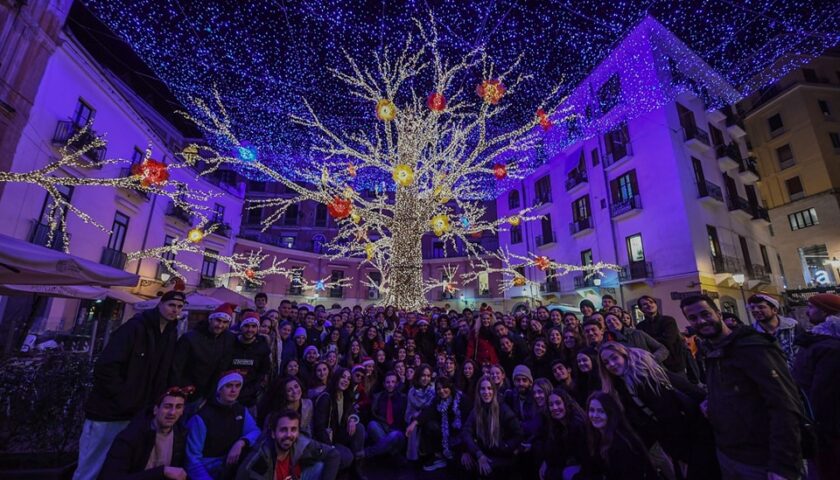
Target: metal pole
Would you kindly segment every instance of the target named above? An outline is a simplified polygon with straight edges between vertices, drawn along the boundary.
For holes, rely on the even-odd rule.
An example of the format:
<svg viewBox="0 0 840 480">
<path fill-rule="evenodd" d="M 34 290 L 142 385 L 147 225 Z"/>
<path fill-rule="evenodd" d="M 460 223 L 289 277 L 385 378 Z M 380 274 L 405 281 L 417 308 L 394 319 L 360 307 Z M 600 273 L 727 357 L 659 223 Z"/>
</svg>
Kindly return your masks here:
<svg viewBox="0 0 840 480">
<path fill-rule="evenodd" d="M 745 317 L 743 320 L 748 324 L 750 324 L 749 317 L 749 312 L 745 295 L 743 286 L 742 283 L 739 287 L 743 303 L 745 310 Z"/>
</svg>

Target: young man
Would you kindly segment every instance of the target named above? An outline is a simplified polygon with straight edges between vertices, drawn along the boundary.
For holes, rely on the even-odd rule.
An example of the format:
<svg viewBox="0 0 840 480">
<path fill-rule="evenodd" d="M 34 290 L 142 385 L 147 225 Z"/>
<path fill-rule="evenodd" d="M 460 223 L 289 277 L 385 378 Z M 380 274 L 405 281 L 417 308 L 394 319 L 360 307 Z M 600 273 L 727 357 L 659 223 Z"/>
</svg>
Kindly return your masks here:
<svg viewBox="0 0 840 480">
<path fill-rule="evenodd" d="M 230 304 L 222 304 L 210 315 L 207 322 L 200 323 L 195 330 L 189 331 L 179 339 L 170 377 L 170 384 L 185 388 L 191 386 L 195 388 L 196 396 L 188 407 L 186 415 L 190 417 L 205 401 L 215 397 L 215 381 L 230 365 L 236 340 L 236 336 L 228 330 L 233 318 L 233 310 Z"/>
<path fill-rule="evenodd" d="M 261 432 L 247 409 L 237 402 L 243 382 L 242 375 L 235 371 L 224 373 L 218 382 L 216 396 L 205 404 L 187 423 L 188 432 L 186 452 L 188 476 L 192 480 L 219 480 L 227 477 L 237 468 L 244 448 L 254 445 Z"/>
<path fill-rule="evenodd" d="M 255 448 L 246 458 L 237 472 L 236 480 L 285 480 L 289 479 L 334 480 L 340 468 L 340 456 L 335 448 L 311 439 L 300 433 L 300 418 L 297 412 L 290 410 L 285 410 L 270 416 L 268 420 L 269 434 L 262 436 Z"/>
<path fill-rule="evenodd" d="M 796 341 L 799 348 L 794 364 L 793 377 L 808 399 L 813 409 L 818 438 L 816 455 L 810 467 L 815 470 L 819 479 L 827 479 L 840 478 L 840 380 L 840 311 L 840 296 L 829 294 L 816 294 L 809 298 L 807 314 L 813 327 L 810 332 L 797 336 Z"/>
<path fill-rule="evenodd" d="M 109 451 L 99 476 L 99 480 L 143 480 L 160 479 L 183 480 L 188 477 L 184 469 L 186 434 L 185 429 L 178 423 L 184 411 L 186 393 L 176 387 L 164 393 L 154 408 L 151 416 L 144 414 L 137 416 L 115 439 Z"/>
<path fill-rule="evenodd" d="M 292 322 L 292 311 L 293 311 L 291 302 L 287 299 L 282 299 L 279 305 L 279 309 L 280 321 L 287 321 Z"/>
<path fill-rule="evenodd" d="M 609 312 L 610 308 L 617 304 L 616 300 L 613 296 L 609 294 L 604 294 L 601 299 L 601 304 L 602 306 L 601 311 L 605 314 Z"/>
<path fill-rule="evenodd" d="M 698 295 L 682 299 L 681 310 L 696 333 L 710 344 L 706 355 L 708 399 L 702 407 L 713 428 L 723 479 L 765 480 L 798 479 L 802 462 L 800 442 L 800 422 L 802 410 L 799 394 L 786 365 L 784 357 L 776 341 L 770 336 L 748 328 L 730 330 L 724 322 L 717 306 L 708 296 Z"/>
<path fill-rule="evenodd" d="M 270 369 L 270 348 L 264 337 L 258 335 L 259 325 L 259 317 L 254 311 L 245 316 L 240 325 L 240 332 L 234 347 L 230 368 L 238 371 L 244 376 L 244 382 L 238 401 L 254 414 L 257 400 L 267 382 Z"/>
<path fill-rule="evenodd" d="M 769 295 L 761 294 L 751 295 L 747 301 L 750 313 L 754 320 L 753 327 L 759 332 L 769 334 L 776 338 L 784 353 L 788 367 L 792 369 L 798 348 L 795 343 L 797 337 L 805 332 L 795 319 L 779 316 L 780 306 L 778 301 Z"/>
<path fill-rule="evenodd" d="M 583 299 L 579 304 L 579 308 L 585 322 L 596 310 L 593 302 L 587 299 Z"/>
<path fill-rule="evenodd" d="M 514 388 L 506 391 L 502 400 L 516 415 L 523 433 L 522 446 L 518 461 L 519 467 L 525 473 L 524 478 L 536 478 L 537 472 L 531 447 L 541 428 L 541 421 L 533 397 L 533 385 L 534 381 L 531 370 L 525 365 L 517 365 L 513 371 Z"/>
<path fill-rule="evenodd" d="M 85 419 L 79 444 L 79 459 L 73 480 L 91 480 L 97 477 L 113 440 L 138 413 L 155 402 L 165 390 L 169 370 L 173 362 L 177 338 L 177 321 L 186 302 L 184 292 L 170 291 L 162 296 L 157 308 L 145 311 L 134 316 L 113 333 L 96 363 L 94 370 L 93 388 L 85 405 Z"/>
<path fill-rule="evenodd" d="M 260 292 L 255 295 L 254 300 L 256 311 L 260 316 L 264 315 L 267 310 L 268 297 L 266 293 Z"/>
<path fill-rule="evenodd" d="M 637 325 L 637 329 L 645 332 L 667 348 L 669 354 L 663 363 L 664 367 L 672 372 L 684 374 L 686 370 L 686 348 L 685 343 L 679 331 L 676 321 L 673 317 L 663 315 L 659 312 L 656 300 L 648 295 L 643 295 L 637 302 L 638 307 L 644 315 L 644 320 Z"/>
<path fill-rule="evenodd" d="M 384 390 L 374 396 L 371 409 L 373 419 L 369 422 L 366 430 L 370 444 L 359 457 L 364 458 L 370 458 L 382 455 L 398 455 L 404 450 L 406 438 L 405 431 L 406 427 L 405 414 L 407 403 L 405 396 L 397 390 L 398 378 L 396 373 L 389 371 L 384 378 Z"/>
</svg>

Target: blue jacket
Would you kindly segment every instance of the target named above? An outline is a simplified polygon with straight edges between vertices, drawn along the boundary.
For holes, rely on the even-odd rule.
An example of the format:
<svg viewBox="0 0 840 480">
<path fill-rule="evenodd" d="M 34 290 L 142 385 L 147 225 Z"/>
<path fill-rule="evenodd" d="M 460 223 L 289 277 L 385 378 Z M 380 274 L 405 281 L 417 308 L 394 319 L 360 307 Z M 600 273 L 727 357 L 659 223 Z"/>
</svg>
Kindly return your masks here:
<svg viewBox="0 0 840 480">
<path fill-rule="evenodd" d="M 187 423 L 186 465 L 189 478 L 193 480 L 210 480 L 214 478 L 208 467 L 220 458 L 223 462 L 233 444 L 240 439 L 246 440 L 248 446 L 253 446 L 260 435 L 260 431 L 247 409 L 238 403 L 231 405 L 223 405 L 214 399 L 205 404 Z"/>
</svg>

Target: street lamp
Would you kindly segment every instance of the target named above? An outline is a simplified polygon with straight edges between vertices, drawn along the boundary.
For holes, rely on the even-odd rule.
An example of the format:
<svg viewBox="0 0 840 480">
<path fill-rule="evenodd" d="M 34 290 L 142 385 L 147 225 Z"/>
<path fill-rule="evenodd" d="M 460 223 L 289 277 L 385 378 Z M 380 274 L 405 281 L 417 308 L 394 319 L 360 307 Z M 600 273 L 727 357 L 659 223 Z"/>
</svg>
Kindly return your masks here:
<svg viewBox="0 0 840 480">
<path fill-rule="evenodd" d="M 161 273 L 160 274 L 160 278 L 165 285 L 169 280 L 171 278 L 171 274 L 167 272 L 163 272 Z"/>
<path fill-rule="evenodd" d="M 732 279 L 738 286 L 740 290 L 741 295 L 745 310 L 745 320 L 747 320 L 749 315 L 746 299 L 743 286 L 745 282 L 746 278 L 743 273 L 737 273 L 732 275 Z"/>
</svg>

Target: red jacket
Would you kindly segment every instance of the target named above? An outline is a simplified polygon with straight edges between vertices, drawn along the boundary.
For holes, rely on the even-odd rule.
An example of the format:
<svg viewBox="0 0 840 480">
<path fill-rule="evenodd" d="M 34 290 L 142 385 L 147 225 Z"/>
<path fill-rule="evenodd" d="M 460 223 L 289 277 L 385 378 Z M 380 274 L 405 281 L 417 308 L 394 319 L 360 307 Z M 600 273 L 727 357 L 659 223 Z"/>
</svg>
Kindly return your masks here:
<svg viewBox="0 0 840 480">
<path fill-rule="evenodd" d="M 468 339 L 467 350 L 467 357 L 475 360 L 479 365 L 490 364 L 490 365 L 499 363 L 499 357 L 493 342 L 489 339 L 481 338 L 481 335 L 473 335 Z"/>
</svg>

